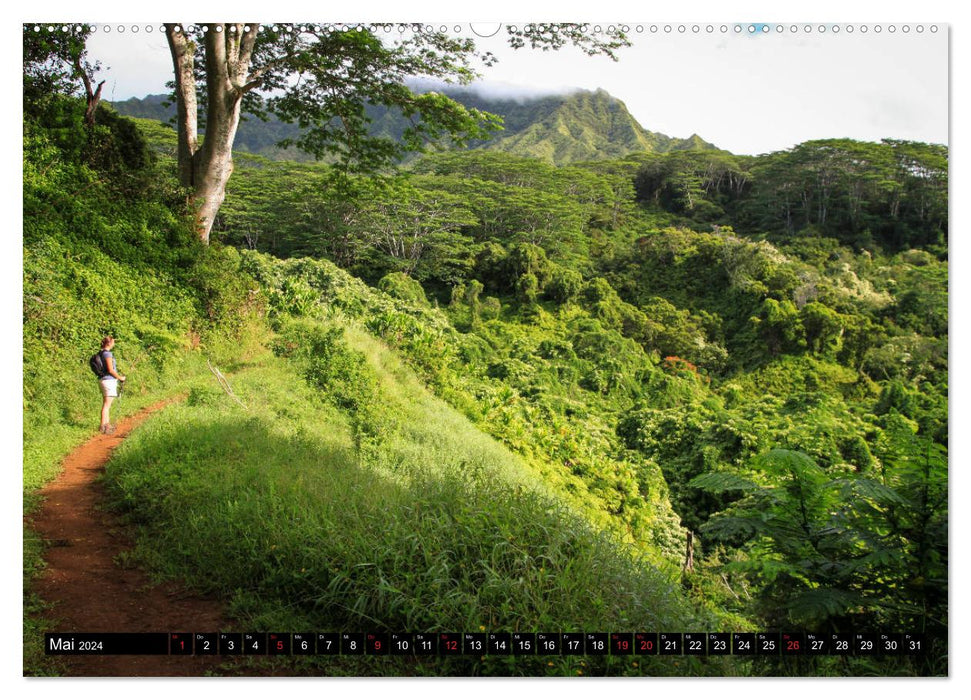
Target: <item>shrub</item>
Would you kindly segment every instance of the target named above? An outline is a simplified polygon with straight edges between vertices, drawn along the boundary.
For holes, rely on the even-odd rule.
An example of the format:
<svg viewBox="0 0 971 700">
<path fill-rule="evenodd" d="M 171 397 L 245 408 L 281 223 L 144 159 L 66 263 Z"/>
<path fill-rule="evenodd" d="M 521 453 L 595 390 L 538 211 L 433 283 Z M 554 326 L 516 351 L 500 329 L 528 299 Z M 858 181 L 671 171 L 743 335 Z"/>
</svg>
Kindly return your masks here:
<svg viewBox="0 0 971 700">
<path fill-rule="evenodd" d="M 583 279 L 580 273 L 568 268 L 557 266 L 552 273 L 551 278 L 544 291 L 547 297 L 553 301 L 562 304 L 574 301 L 578 296 L 583 285 Z"/>
<path fill-rule="evenodd" d="M 374 402 L 377 381 L 374 373 L 363 354 L 348 347 L 341 328 L 325 328 L 317 324 L 285 323 L 273 351 L 280 356 L 298 358 L 303 361 L 303 375 L 309 383 L 323 391 L 326 399 L 338 407 L 354 411 L 367 411 Z"/>
<path fill-rule="evenodd" d="M 531 273 L 526 273 L 517 278 L 515 286 L 518 299 L 525 304 L 534 304 L 537 299 L 540 287 L 537 277 Z"/>
<path fill-rule="evenodd" d="M 500 302 L 496 297 L 488 296 L 483 299 L 481 303 L 480 314 L 482 320 L 490 320 L 499 318 L 501 312 L 502 306 Z"/>
<path fill-rule="evenodd" d="M 279 288 L 270 289 L 269 298 L 270 307 L 275 314 L 289 314 L 295 316 L 307 316 L 319 302 L 319 294 L 312 289 L 307 283 L 298 278 L 285 278 Z"/>
<path fill-rule="evenodd" d="M 538 246 L 527 243 L 519 243 L 512 247 L 506 259 L 506 263 L 509 279 L 518 280 L 527 275 L 532 275 L 536 281 L 537 292 L 542 291 L 550 279 L 553 269 L 544 249 Z"/>
<path fill-rule="evenodd" d="M 423 306 L 428 306 L 428 300 L 420 283 L 402 272 L 392 272 L 381 278 L 377 285 L 380 290 L 395 298 Z"/>
</svg>

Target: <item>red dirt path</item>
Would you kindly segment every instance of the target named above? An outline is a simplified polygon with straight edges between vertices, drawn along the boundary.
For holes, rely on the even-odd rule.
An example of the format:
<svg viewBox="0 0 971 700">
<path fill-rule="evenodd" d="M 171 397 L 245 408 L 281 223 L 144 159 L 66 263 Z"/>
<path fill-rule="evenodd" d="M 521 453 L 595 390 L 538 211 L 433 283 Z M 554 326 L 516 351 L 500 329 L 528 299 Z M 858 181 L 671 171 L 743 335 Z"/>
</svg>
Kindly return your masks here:
<svg viewBox="0 0 971 700">
<path fill-rule="evenodd" d="M 47 616 L 55 621 L 56 632 L 210 632 L 230 629 L 217 601 L 192 596 L 177 584 L 152 585 L 143 571 L 118 566 L 114 559 L 132 545 L 119 519 L 103 509 L 104 487 L 97 479 L 114 448 L 146 417 L 170 403 L 172 399 L 152 405 L 118 423 L 114 435 L 95 435 L 65 458 L 63 473 L 40 492 L 45 501 L 30 523 L 46 544 L 46 568 L 33 587 L 43 600 L 53 605 Z M 123 656 L 61 656 L 69 676 L 199 676 L 226 660 L 220 657 Z"/>
</svg>

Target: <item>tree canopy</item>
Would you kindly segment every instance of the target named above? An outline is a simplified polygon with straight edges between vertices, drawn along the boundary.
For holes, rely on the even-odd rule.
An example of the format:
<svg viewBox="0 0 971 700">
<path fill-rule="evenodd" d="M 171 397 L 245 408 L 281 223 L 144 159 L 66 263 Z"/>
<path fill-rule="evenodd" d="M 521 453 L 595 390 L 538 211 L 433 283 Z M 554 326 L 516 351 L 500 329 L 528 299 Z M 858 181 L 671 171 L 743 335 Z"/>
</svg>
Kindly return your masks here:
<svg viewBox="0 0 971 700">
<path fill-rule="evenodd" d="M 271 113 L 304 129 L 291 143 L 319 158 L 326 156 L 336 159 L 335 178 L 351 172 L 376 173 L 393 166 L 405 152 L 425 149 L 428 144 L 446 141 L 459 144 L 485 136 L 500 125 L 498 117 L 463 105 L 435 91 L 419 93 L 407 86 L 408 78 L 422 78 L 465 85 L 476 77 L 475 62 L 488 66 L 496 60 L 492 54 L 478 52 L 473 40 L 419 25 L 339 26 L 308 24 L 260 26 L 257 22 L 192 25 L 166 24 L 166 32 L 173 60 L 179 141 L 179 167 L 181 182 L 191 189 L 198 234 L 206 242 L 225 195 L 225 187 L 232 171 L 232 147 L 242 112 L 262 116 Z M 507 28 L 511 46 L 556 49 L 570 42 L 589 54 L 603 53 L 613 57 L 615 51 L 629 42 L 618 28 L 598 35 L 579 25 L 542 24 Z M 368 105 L 380 105 L 400 111 L 411 123 L 397 140 L 369 133 Z"/>
</svg>

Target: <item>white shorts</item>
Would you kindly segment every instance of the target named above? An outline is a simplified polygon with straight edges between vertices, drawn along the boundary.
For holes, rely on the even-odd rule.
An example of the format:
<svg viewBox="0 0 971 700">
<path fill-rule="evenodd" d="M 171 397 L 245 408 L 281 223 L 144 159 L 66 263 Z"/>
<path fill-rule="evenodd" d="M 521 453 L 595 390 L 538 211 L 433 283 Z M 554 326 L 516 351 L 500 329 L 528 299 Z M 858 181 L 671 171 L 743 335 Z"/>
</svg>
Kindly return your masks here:
<svg viewBox="0 0 971 700">
<path fill-rule="evenodd" d="M 99 382 L 103 396 L 113 398 L 118 396 L 118 380 L 113 377 L 99 379 Z"/>
</svg>

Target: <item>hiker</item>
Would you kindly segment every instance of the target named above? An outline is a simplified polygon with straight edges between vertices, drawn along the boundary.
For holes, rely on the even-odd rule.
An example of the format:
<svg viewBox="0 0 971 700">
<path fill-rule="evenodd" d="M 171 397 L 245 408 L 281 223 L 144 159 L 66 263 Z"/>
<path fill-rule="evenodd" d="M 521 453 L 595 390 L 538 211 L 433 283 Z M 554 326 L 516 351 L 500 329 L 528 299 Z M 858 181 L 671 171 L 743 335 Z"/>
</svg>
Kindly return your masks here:
<svg viewBox="0 0 971 700">
<path fill-rule="evenodd" d="M 111 351 L 116 341 L 111 336 L 106 336 L 102 342 L 100 351 L 92 359 L 92 367 L 99 376 L 99 382 L 103 398 L 103 403 L 101 411 L 101 418 L 100 433 L 111 435 L 115 430 L 115 426 L 111 425 L 109 419 L 110 407 L 114 398 L 119 395 L 118 381 L 125 382 L 125 376 L 117 373 L 117 369 L 113 355 Z M 100 367 L 96 359 L 100 357 Z"/>
</svg>

